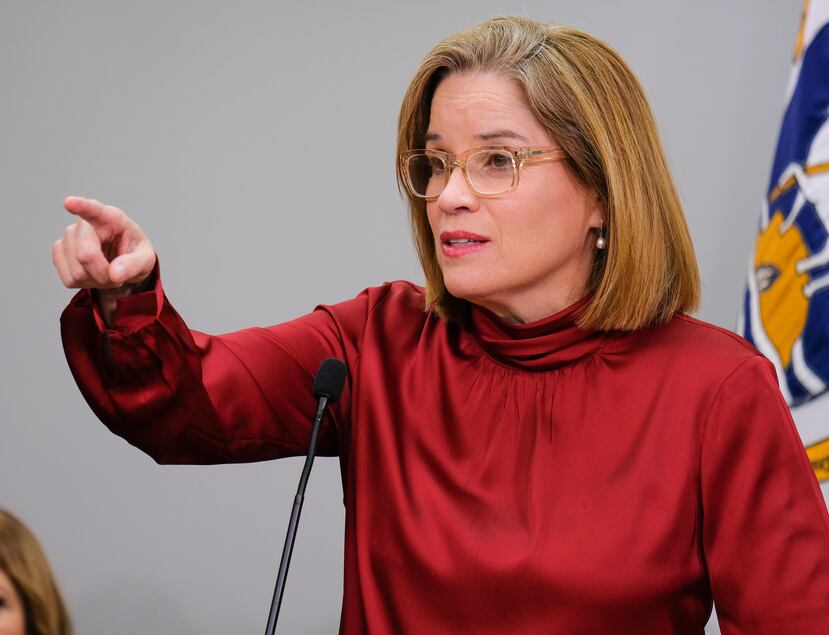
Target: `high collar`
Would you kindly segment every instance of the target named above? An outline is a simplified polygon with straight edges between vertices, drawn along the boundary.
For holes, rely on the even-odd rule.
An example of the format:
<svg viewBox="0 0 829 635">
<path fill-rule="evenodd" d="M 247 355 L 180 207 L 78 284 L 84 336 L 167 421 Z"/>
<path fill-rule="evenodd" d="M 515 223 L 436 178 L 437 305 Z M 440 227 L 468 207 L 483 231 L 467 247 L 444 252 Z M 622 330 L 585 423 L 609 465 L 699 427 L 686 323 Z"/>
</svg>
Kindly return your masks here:
<svg viewBox="0 0 829 635">
<path fill-rule="evenodd" d="M 572 364 L 592 355 L 605 345 L 612 336 L 606 333 L 579 328 L 575 323 L 590 300 L 589 295 L 558 312 L 535 322 L 524 324 L 511 324 L 487 309 L 472 304 L 470 316 L 473 334 L 487 354 L 502 364 L 516 368 L 536 371 L 551 370 Z"/>
</svg>

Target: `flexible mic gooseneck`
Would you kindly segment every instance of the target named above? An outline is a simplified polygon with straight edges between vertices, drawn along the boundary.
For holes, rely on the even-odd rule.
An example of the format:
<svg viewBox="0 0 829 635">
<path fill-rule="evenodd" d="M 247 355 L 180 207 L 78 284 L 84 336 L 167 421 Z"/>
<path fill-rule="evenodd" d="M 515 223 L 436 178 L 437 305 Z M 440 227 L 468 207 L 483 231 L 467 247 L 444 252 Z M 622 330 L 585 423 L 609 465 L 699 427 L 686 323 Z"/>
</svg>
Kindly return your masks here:
<svg viewBox="0 0 829 635">
<path fill-rule="evenodd" d="M 317 437 L 326 406 L 337 401 L 343 390 L 347 372 L 344 362 L 335 358 L 326 358 L 322 362 L 314 380 L 312 391 L 313 395 L 318 398 L 318 406 L 312 429 L 308 452 L 299 483 L 293 506 L 279 568 L 273 597 L 269 614 L 265 635 L 274 635 L 282 598 L 304 498 L 305 491 L 315 456 Z"/>
</svg>

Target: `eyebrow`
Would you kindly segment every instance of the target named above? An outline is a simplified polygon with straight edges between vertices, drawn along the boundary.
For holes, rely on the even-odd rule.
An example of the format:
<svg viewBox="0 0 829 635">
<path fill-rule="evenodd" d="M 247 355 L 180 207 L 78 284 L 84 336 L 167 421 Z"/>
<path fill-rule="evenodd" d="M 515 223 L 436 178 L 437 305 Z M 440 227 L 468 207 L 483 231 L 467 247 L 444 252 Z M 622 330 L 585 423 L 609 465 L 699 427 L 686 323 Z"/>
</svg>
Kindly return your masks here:
<svg viewBox="0 0 829 635">
<path fill-rule="evenodd" d="M 518 133 L 508 129 L 500 129 L 498 130 L 490 131 L 475 135 L 475 138 L 485 142 L 494 139 L 514 139 L 529 143 L 528 139 Z M 435 132 L 428 132 L 425 136 L 425 141 L 439 141 L 441 138 L 440 134 Z"/>
</svg>

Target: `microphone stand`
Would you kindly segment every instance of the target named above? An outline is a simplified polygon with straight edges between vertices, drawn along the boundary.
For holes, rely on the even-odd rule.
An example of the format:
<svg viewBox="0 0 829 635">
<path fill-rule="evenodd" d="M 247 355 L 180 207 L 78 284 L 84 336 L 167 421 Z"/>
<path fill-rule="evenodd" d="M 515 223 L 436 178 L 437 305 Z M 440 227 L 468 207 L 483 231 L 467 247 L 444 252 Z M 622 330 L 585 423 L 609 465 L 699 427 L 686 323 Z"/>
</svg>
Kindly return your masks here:
<svg viewBox="0 0 829 635">
<path fill-rule="evenodd" d="M 300 516 L 304 500 L 305 491 L 315 456 L 318 433 L 325 409 L 329 402 L 328 396 L 322 395 L 319 399 L 317 412 L 314 420 L 309 448 L 295 497 L 278 573 L 266 629 L 266 635 L 274 635 L 283 595 Z"/>
</svg>

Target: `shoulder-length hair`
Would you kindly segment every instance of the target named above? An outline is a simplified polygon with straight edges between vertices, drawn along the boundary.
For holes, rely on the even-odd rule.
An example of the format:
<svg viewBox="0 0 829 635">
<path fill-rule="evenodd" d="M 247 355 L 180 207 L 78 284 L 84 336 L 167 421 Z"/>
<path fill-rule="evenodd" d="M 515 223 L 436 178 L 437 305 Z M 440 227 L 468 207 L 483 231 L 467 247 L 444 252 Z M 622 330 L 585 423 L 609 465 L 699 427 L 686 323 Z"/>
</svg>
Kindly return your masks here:
<svg viewBox="0 0 829 635">
<path fill-rule="evenodd" d="M 694 311 L 699 304 L 700 286 L 699 274 L 690 234 L 644 92 L 631 70 L 613 49 L 593 36 L 573 28 L 545 24 L 523 17 L 500 17 L 443 39 L 428 53 L 414 75 L 402 103 L 398 125 L 397 153 L 424 147 L 433 93 L 441 80 L 452 73 L 493 72 L 519 83 L 535 116 L 567 154 L 566 166 L 589 188 L 597 192 L 605 213 L 604 229 L 608 247 L 596 251 L 587 290 L 592 296 L 578 320 L 581 327 L 596 330 L 632 330 L 667 321 L 677 313 Z M 398 186 L 407 196 L 414 242 L 426 279 L 426 308 L 444 318 L 458 319 L 468 304 L 448 293 L 439 266 L 423 200 L 413 196 L 403 186 L 405 177 L 399 161 L 397 168 Z"/>
<path fill-rule="evenodd" d="M 8 576 L 21 599 L 25 613 L 26 629 L 27 635 L 72 635 L 73 631 L 69 615 L 46 557 L 37 540 L 21 521 L 6 510 L 0 509 L 0 570 Z"/>
</svg>

